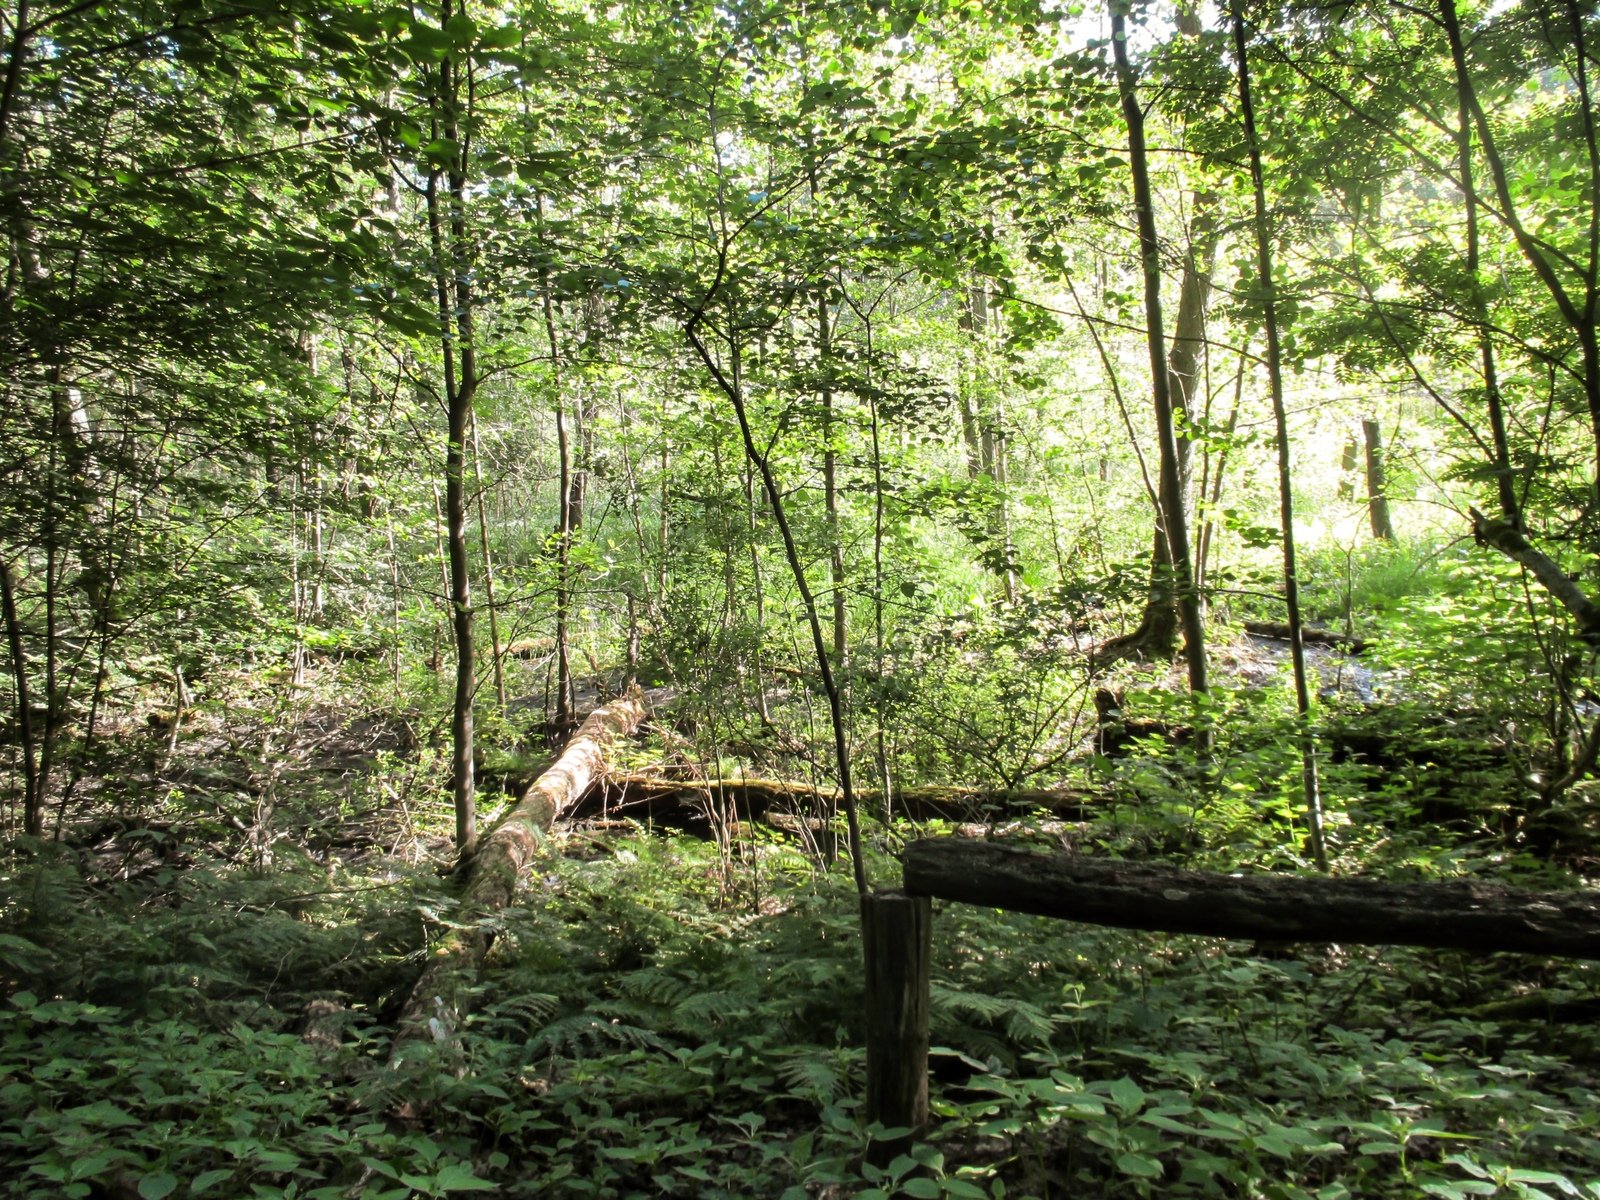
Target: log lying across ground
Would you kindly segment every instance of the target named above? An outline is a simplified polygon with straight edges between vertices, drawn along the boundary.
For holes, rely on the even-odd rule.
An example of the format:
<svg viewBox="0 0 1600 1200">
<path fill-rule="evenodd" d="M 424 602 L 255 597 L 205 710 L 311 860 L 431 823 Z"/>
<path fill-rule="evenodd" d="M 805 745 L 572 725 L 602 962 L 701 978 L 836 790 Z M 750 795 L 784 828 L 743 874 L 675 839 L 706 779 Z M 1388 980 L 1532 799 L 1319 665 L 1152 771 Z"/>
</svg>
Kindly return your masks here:
<svg viewBox="0 0 1600 1200">
<path fill-rule="evenodd" d="M 407 1047 L 424 1040 L 448 1041 L 469 1006 L 473 976 L 487 954 L 493 937 L 484 919 L 508 907 L 544 832 L 591 787 L 606 769 L 606 753 L 612 744 L 630 735 L 644 717 L 642 702 L 636 692 L 597 709 L 584 721 L 555 763 L 536 779 L 483 839 L 466 869 L 460 904 L 452 929 L 433 947 L 421 976 L 403 1008 L 390 1061 L 398 1061 Z"/>
<path fill-rule="evenodd" d="M 1372 647 L 1369 641 L 1339 632 L 1318 627 L 1307 626 L 1302 629 L 1302 641 L 1308 645 L 1316 644 L 1334 647 L 1354 657 L 1363 654 Z M 1245 621 L 1245 629 L 1247 633 L 1279 640 L 1289 640 L 1292 636 L 1291 628 L 1287 623 L 1267 621 Z"/>
<path fill-rule="evenodd" d="M 805 782 L 747 777 L 697 780 L 672 779 L 654 775 L 633 774 L 610 776 L 604 791 L 595 793 L 583 807 L 587 810 L 604 805 L 608 811 L 642 810 L 666 820 L 674 813 L 709 803 L 738 820 L 762 819 L 770 810 L 810 812 L 830 794 Z M 892 795 L 889 811 L 895 816 L 918 820 L 941 819 L 965 822 L 986 811 L 1017 812 L 1043 810 L 1067 819 L 1088 819 L 1105 808 L 1105 799 L 1086 791 L 1027 788 L 996 790 L 944 785 L 899 788 Z M 882 791 L 867 788 L 855 794 L 866 810 L 882 813 Z"/>
<path fill-rule="evenodd" d="M 1540 893 L 1470 882 L 1389 883 L 1381 880 L 1292 875 L 1227 875 L 1152 865 L 1046 854 L 1002 843 L 940 838 L 915 841 L 903 852 L 904 884 L 909 893 L 1102 925 L 1243 939 L 1418 946 L 1486 952 L 1522 952 L 1600 960 L 1600 893 L 1585 891 Z"/>
</svg>

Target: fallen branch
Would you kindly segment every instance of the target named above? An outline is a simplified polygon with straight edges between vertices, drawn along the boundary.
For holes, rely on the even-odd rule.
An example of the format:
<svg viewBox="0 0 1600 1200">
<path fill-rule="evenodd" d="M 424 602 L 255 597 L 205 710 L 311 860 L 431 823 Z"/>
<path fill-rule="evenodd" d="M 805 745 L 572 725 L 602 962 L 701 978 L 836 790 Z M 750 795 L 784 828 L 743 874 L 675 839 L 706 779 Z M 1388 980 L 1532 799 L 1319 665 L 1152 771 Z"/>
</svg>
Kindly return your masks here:
<svg viewBox="0 0 1600 1200">
<path fill-rule="evenodd" d="M 686 780 L 636 774 L 608 777 L 606 789 L 590 798 L 584 809 L 603 804 L 608 813 L 648 807 L 652 815 L 670 819 L 672 811 L 712 804 L 732 818 L 744 820 L 762 819 L 771 809 L 809 811 L 832 794 L 805 782 L 757 778 Z M 921 820 L 971 821 L 984 812 L 1002 811 L 1009 815 L 1041 809 L 1069 819 L 1087 819 L 1104 806 L 1102 798 L 1085 791 L 1031 788 L 991 789 L 944 785 L 928 785 L 894 790 L 888 810 L 893 816 Z M 869 789 L 855 793 L 867 810 L 883 814 L 882 791 Z"/>
<path fill-rule="evenodd" d="M 1096 924 L 1241 939 L 1421 946 L 1488 952 L 1520 952 L 1600 959 L 1600 895 L 1589 891 L 1539 893 L 1469 882 L 1395 883 L 1370 879 L 1268 874 L 1225 875 L 1160 866 L 1046 854 L 999 843 L 940 838 L 912 842 L 903 855 L 906 891 L 962 902 Z"/>
<path fill-rule="evenodd" d="M 595 710 L 583 723 L 554 764 L 538 777 L 481 841 L 474 856 L 465 864 L 461 903 L 454 924 L 432 949 L 427 962 L 401 1013 L 390 1062 L 398 1063 L 406 1048 L 421 1041 L 451 1041 L 461 1018 L 470 1009 L 472 978 L 488 953 L 493 937 L 485 919 L 508 907 L 545 830 L 581 797 L 606 768 L 606 752 L 613 743 L 628 736 L 643 718 L 643 705 L 636 692 Z"/>
</svg>

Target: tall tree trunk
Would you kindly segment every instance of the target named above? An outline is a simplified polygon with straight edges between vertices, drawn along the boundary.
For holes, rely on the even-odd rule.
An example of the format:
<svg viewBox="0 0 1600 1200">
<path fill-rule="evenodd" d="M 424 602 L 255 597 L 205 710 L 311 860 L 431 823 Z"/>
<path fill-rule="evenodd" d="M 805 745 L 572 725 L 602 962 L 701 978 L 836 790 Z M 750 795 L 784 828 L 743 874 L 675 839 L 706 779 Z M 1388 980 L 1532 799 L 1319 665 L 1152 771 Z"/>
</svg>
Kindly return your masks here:
<svg viewBox="0 0 1600 1200">
<path fill-rule="evenodd" d="M 452 55 L 437 67 L 436 109 L 433 119 L 435 137 L 456 146 L 447 169 L 431 166 L 426 187 L 427 214 L 434 260 L 447 419 L 447 444 L 445 468 L 445 525 L 453 638 L 456 662 L 452 723 L 453 794 L 458 851 L 470 855 L 476 844 L 473 702 L 476 688 L 468 542 L 466 463 L 470 422 L 478 383 L 474 336 L 473 258 L 466 221 L 466 165 L 470 146 L 463 136 L 462 103 L 472 103 L 472 78 Z M 453 0 L 444 0 L 441 27 L 455 14 Z"/>
<path fill-rule="evenodd" d="M 1240 0 L 1232 0 L 1231 8 L 1239 100 L 1250 164 L 1253 197 L 1258 289 L 1261 299 L 1269 382 L 1277 450 L 1284 589 L 1296 700 L 1302 771 L 1302 793 L 1312 855 L 1319 869 L 1328 871 L 1315 745 L 1311 723 L 1311 706 L 1298 587 L 1290 449 L 1282 379 L 1281 349 L 1277 322 L 1277 301 L 1273 272 L 1272 233 L 1265 191 L 1263 166 L 1252 95 L 1246 34 Z"/>
<path fill-rule="evenodd" d="M 18 734 L 24 777 L 24 832 L 30 836 L 39 837 L 43 836 L 43 798 L 39 784 L 36 735 L 33 725 L 32 698 L 28 679 L 26 651 L 16 601 L 16 577 L 10 561 L 0 561 L 0 611 L 5 623 L 8 647 L 12 663 Z"/>
<path fill-rule="evenodd" d="M 1387 496 L 1387 478 L 1379 422 L 1374 419 L 1363 419 L 1361 423 L 1365 448 L 1366 486 L 1370 528 L 1375 538 L 1391 541 L 1395 538 Z"/>
<path fill-rule="evenodd" d="M 471 421 L 471 449 L 476 497 L 476 505 L 483 562 L 483 576 L 486 602 L 491 638 L 492 663 L 498 709 L 502 715 L 506 712 L 508 700 L 504 678 L 503 647 L 500 637 L 495 589 L 495 577 L 486 510 L 486 492 L 481 465 L 481 453 L 476 418 Z"/>
<path fill-rule="evenodd" d="M 1500 390 L 1495 349 L 1489 325 L 1487 305 L 1480 275 L 1481 239 L 1478 208 L 1480 203 L 1474 176 L 1470 75 L 1456 11 L 1456 0 L 1439 0 L 1439 10 L 1449 43 L 1456 84 L 1458 111 L 1456 135 L 1459 183 L 1462 192 L 1466 224 L 1466 268 L 1483 381 L 1485 402 L 1490 422 L 1495 479 L 1502 517 L 1520 530 L 1523 524 L 1511 466 L 1503 399 Z"/>
<path fill-rule="evenodd" d="M 1589 203 L 1587 260 L 1580 271 L 1581 294 L 1576 296 L 1564 284 L 1555 264 L 1565 259 L 1525 223 L 1511 188 L 1511 175 L 1467 67 L 1457 7 L 1448 0 L 1440 0 L 1439 13 L 1451 46 L 1455 65 L 1458 108 L 1470 116 L 1493 184 L 1497 207 L 1482 206 L 1505 225 L 1514 238 L 1526 263 L 1543 285 L 1563 319 L 1576 335 L 1581 361 L 1579 376 L 1590 420 L 1596 487 L 1600 487 L 1600 337 L 1595 326 L 1600 313 L 1600 149 L 1590 89 L 1583 5 L 1577 0 L 1567 0 L 1564 6 L 1572 33 L 1575 68 L 1573 78 L 1588 164 Z"/>
<path fill-rule="evenodd" d="M 1174 411 L 1166 361 L 1160 289 L 1161 283 L 1159 247 L 1148 170 L 1143 114 L 1127 52 L 1126 20 L 1114 1 L 1111 6 L 1112 46 L 1124 118 L 1127 125 L 1131 173 L 1140 243 L 1148 346 L 1160 457 L 1159 518 L 1170 558 L 1175 595 L 1186 646 L 1186 662 L 1191 691 L 1199 695 L 1208 691 L 1208 672 L 1201 601 L 1194 584 Z"/>
<path fill-rule="evenodd" d="M 816 323 L 823 423 L 824 456 L 823 463 L 825 514 L 829 555 L 832 603 L 832 647 L 836 666 L 843 670 L 846 662 L 847 635 L 846 577 L 841 534 L 838 481 L 838 455 L 835 440 L 836 429 L 835 396 L 832 384 L 832 325 L 825 288 L 817 298 Z"/>
<path fill-rule="evenodd" d="M 971 371 L 959 397 L 963 438 L 966 447 L 969 479 L 985 479 L 991 486 L 991 494 L 985 498 L 985 532 L 990 544 L 997 548 L 1001 564 L 999 570 L 1007 603 L 1016 603 L 1017 583 L 1008 509 L 1005 422 L 1004 413 L 993 395 L 988 375 L 988 352 L 992 318 L 986 282 L 980 281 L 968 287 L 959 322 L 960 328 L 969 335 L 972 356 Z"/>
<path fill-rule="evenodd" d="M 757 447 L 742 387 L 737 360 L 737 343 L 733 341 L 730 353 L 733 357 L 732 373 L 724 370 L 699 333 L 705 313 L 702 308 L 684 327 L 684 335 L 719 389 L 729 399 L 737 419 L 746 455 L 758 471 L 810 629 L 822 687 L 829 707 L 841 801 L 845 812 L 853 870 L 859 894 L 867 894 L 868 887 L 859 821 L 851 770 L 842 694 L 835 675 L 816 603 L 783 505 L 782 494 L 768 458 Z"/>
<path fill-rule="evenodd" d="M 758 540 L 757 489 L 753 464 L 746 459 L 743 474 L 744 496 L 755 615 L 755 633 L 753 659 L 755 682 L 754 697 L 758 716 L 765 723 L 771 723 L 770 703 L 766 692 L 763 659 L 763 650 L 766 627 L 765 585 Z M 836 625 L 836 652 L 839 648 L 837 637 L 840 628 Z"/>
<path fill-rule="evenodd" d="M 563 732 L 571 726 L 576 708 L 575 687 L 570 659 L 571 549 L 574 530 L 574 477 L 571 438 L 568 427 L 560 344 L 555 317 L 549 271 L 541 270 L 541 300 L 556 400 L 557 447 L 559 463 L 556 542 L 557 570 L 555 605 L 555 658 L 557 675 L 554 725 Z M 543 196 L 536 196 L 536 212 L 542 228 L 544 221 Z"/>
</svg>

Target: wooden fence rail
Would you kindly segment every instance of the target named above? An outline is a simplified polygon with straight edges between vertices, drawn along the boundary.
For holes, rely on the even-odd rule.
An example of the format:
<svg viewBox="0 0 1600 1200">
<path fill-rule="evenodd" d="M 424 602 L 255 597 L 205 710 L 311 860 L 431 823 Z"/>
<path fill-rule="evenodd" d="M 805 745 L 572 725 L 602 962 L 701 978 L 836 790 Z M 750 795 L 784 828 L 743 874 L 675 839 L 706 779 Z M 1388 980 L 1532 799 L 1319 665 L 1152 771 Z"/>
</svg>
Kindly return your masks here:
<svg viewBox="0 0 1600 1200">
<path fill-rule="evenodd" d="M 908 1132 L 874 1144 L 873 1157 L 882 1161 L 903 1150 L 928 1119 L 927 1079 L 931 897 L 1108 926 L 1242 939 L 1411 946 L 1600 959 L 1600 892 L 1531 892 L 1475 882 L 1397 883 L 1370 879 L 1268 874 L 1234 875 L 1044 853 L 999 842 L 937 837 L 914 842 L 903 852 L 904 890 L 866 897 L 863 906 L 868 978 L 868 1120 Z"/>
</svg>

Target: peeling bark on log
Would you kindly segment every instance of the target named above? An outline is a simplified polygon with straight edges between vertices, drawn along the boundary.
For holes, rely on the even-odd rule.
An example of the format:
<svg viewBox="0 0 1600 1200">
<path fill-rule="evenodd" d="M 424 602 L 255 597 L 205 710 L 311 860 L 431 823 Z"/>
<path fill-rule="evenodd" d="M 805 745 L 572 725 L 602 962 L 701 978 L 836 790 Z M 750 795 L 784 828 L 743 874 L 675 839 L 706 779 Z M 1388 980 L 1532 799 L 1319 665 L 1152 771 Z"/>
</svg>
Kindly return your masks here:
<svg viewBox="0 0 1600 1200">
<path fill-rule="evenodd" d="M 646 807 L 654 818 L 670 821 L 676 815 L 708 801 L 731 809 L 731 815 L 739 819 L 759 819 L 776 808 L 796 808 L 807 812 L 820 800 L 832 795 L 803 782 L 772 779 L 677 780 L 647 775 L 612 776 L 603 794 L 597 793 L 582 806 L 579 812 L 604 808 L 608 813 Z M 1104 800 L 1090 792 L 1030 788 L 993 790 L 956 786 L 935 785 L 898 789 L 892 794 L 891 814 L 919 820 L 937 819 L 968 821 L 987 808 L 1012 813 L 1041 809 L 1069 819 L 1088 819 L 1103 807 Z M 882 812 L 882 792 L 871 789 L 855 793 L 867 809 Z"/>
<path fill-rule="evenodd" d="M 1232 876 L 1150 865 L 1043 854 L 1010 845 L 950 839 L 926 839 L 908 845 L 903 857 L 906 891 L 978 905 L 1109 926 L 1242 939 L 1436 947 L 1481 952 L 1516 952 L 1600 959 L 1600 894 L 1588 891 L 1540 893 L 1470 882 L 1394 883 L 1370 879 L 1285 875 Z"/>
<path fill-rule="evenodd" d="M 479 845 L 475 855 L 463 864 L 465 880 L 455 925 L 431 951 L 424 970 L 402 1010 L 390 1062 L 399 1062 L 406 1048 L 420 1041 L 451 1041 L 460 1019 L 470 1008 L 472 977 L 488 953 L 493 938 L 483 919 L 509 906 L 543 832 L 584 794 L 605 769 L 608 748 L 635 730 L 645 714 L 637 692 L 595 710 L 577 731 L 556 762 L 533 782 Z"/>
</svg>

